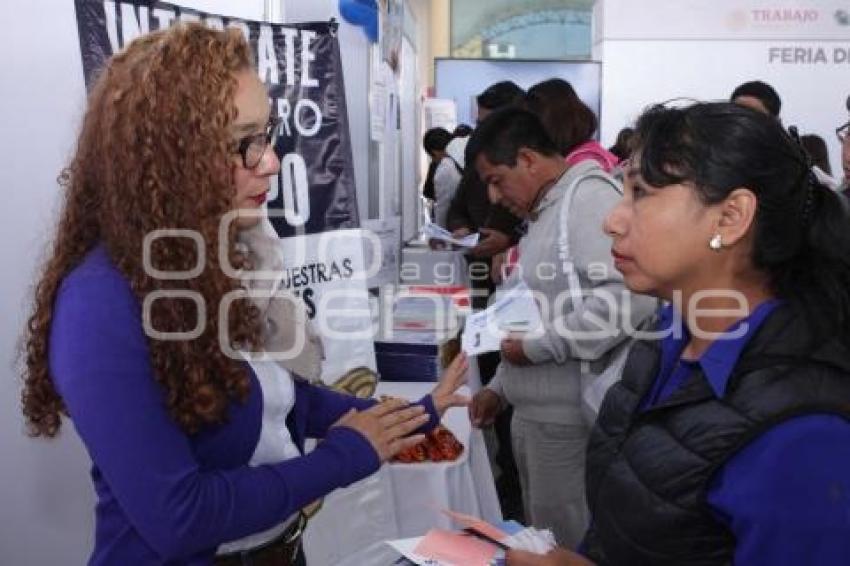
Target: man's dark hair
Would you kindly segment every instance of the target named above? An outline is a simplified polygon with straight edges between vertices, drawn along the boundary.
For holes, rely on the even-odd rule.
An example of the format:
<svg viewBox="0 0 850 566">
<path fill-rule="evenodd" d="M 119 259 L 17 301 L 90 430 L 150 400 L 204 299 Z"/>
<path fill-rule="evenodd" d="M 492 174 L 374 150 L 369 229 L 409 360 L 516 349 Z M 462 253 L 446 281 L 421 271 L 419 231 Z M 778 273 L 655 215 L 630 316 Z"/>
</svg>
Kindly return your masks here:
<svg viewBox="0 0 850 566">
<path fill-rule="evenodd" d="M 474 164 L 478 155 L 484 155 L 491 164 L 498 165 L 515 166 L 519 149 L 523 147 L 547 156 L 560 156 L 557 145 L 549 136 L 540 120 L 534 113 L 521 108 L 509 107 L 494 112 L 481 122 L 474 131 L 467 145 L 465 158 L 467 164 Z"/>
<path fill-rule="evenodd" d="M 448 132 L 445 128 L 439 127 L 427 130 L 423 137 L 423 149 L 430 155 L 432 155 L 434 151 L 445 151 L 446 147 L 452 138 L 452 134 Z"/>
<path fill-rule="evenodd" d="M 525 95 L 525 91 L 512 81 L 501 81 L 490 86 L 477 96 L 476 101 L 479 107 L 484 108 L 491 111 L 521 103 Z"/>
<path fill-rule="evenodd" d="M 778 117 L 781 107 L 781 100 L 775 89 L 765 82 L 759 81 L 751 81 L 739 85 L 733 92 L 729 100 L 733 102 L 738 96 L 749 96 L 758 99 L 773 117 Z"/>
<path fill-rule="evenodd" d="M 453 138 L 463 137 L 467 137 L 472 134 L 473 128 L 467 124 L 461 123 L 453 130 L 452 135 Z"/>
</svg>

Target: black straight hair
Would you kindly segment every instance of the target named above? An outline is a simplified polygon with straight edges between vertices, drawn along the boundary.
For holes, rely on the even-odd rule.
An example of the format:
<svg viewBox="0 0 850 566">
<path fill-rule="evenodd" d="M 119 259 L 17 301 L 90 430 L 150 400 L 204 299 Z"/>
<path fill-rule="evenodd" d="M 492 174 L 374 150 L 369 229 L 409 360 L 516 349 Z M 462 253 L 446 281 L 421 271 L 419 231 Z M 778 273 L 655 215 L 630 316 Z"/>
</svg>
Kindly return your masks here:
<svg viewBox="0 0 850 566">
<path fill-rule="evenodd" d="M 497 82 L 491 85 L 476 97 L 477 105 L 491 111 L 521 103 L 525 94 L 524 90 L 511 80 Z"/>
<path fill-rule="evenodd" d="M 435 151 L 445 151 L 446 147 L 452 138 L 452 134 L 442 127 L 438 127 L 427 130 L 423 137 L 423 149 L 430 155 Z"/>
<path fill-rule="evenodd" d="M 774 118 L 744 107 L 728 103 L 698 103 L 685 108 L 651 107 L 637 121 L 634 149 L 644 181 L 657 188 L 679 183 L 692 186 L 703 203 L 712 204 L 721 202 L 734 190 L 742 187 L 751 190 L 757 198 L 752 259 L 755 268 L 767 274 L 776 296 L 800 311 L 815 329 L 848 339 L 850 335 L 850 215 L 846 199 L 818 182 L 811 170 L 811 161 L 799 143 L 790 136 Z"/>
<path fill-rule="evenodd" d="M 527 148 L 547 156 L 559 156 L 559 149 L 549 135 L 538 117 L 528 110 L 514 107 L 508 107 L 490 114 L 474 131 L 466 147 L 465 163 L 474 165 L 478 155 L 484 155 L 491 164 L 515 167 L 520 148 Z"/>
<path fill-rule="evenodd" d="M 775 89 L 765 82 L 758 80 L 746 82 L 736 87 L 729 99 L 732 103 L 738 96 L 749 96 L 758 99 L 773 117 L 778 117 L 781 109 L 781 100 Z"/>
<path fill-rule="evenodd" d="M 452 133 L 452 138 L 460 138 L 467 137 L 472 134 L 473 128 L 467 124 L 461 123 L 456 126 Z"/>
</svg>

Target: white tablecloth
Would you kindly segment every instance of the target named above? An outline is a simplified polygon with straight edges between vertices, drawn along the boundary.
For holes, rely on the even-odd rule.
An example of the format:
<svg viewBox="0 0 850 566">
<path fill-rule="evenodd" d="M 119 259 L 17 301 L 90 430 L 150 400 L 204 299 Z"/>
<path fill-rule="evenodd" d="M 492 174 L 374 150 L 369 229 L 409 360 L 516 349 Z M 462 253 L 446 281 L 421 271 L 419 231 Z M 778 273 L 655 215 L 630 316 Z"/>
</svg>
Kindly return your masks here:
<svg viewBox="0 0 850 566">
<path fill-rule="evenodd" d="M 400 272 L 401 283 L 405 285 L 432 285 L 455 286 L 469 286 L 469 279 L 467 262 L 464 256 L 466 252 L 462 250 L 432 250 L 427 247 L 408 247 L 402 249 Z"/>
<path fill-rule="evenodd" d="M 352 566 L 387 565 L 381 543 L 386 540 L 424 535 L 432 527 L 453 528 L 451 521 L 439 511 L 449 509 L 477 516 L 493 523 L 501 522 L 501 513 L 481 431 L 471 429 L 466 409 L 457 408 L 447 411 L 442 423 L 452 431 L 466 449 L 457 461 L 449 463 L 389 464 L 382 466 L 378 473 L 347 488 L 338 490 L 326 498 L 322 509 L 310 522 L 304 537 L 305 550 L 309 566 L 343 565 Z M 379 383 L 377 393 L 417 400 L 434 388 L 434 383 Z"/>
</svg>

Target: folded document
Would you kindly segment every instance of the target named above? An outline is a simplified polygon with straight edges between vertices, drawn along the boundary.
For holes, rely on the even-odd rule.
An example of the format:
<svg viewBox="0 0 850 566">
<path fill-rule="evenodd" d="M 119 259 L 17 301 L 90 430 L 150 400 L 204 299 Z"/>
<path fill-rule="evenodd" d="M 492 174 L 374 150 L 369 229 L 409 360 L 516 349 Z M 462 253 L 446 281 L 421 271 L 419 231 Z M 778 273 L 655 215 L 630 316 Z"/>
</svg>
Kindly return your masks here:
<svg viewBox="0 0 850 566">
<path fill-rule="evenodd" d="M 460 247 L 471 248 L 475 247 L 478 243 L 480 237 L 478 233 L 473 233 L 461 238 L 455 238 L 450 232 L 438 225 L 433 223 L 427 223 L 423 228 L 423 232 L 427 239 L 443 241 Z"/>
</svg>

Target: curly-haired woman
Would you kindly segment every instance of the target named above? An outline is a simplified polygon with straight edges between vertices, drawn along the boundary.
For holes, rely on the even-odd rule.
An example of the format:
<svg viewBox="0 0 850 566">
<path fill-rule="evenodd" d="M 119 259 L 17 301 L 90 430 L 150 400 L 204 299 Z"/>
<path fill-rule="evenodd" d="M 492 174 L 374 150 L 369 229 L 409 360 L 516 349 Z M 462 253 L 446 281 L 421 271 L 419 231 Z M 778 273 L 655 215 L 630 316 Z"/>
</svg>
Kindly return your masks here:
<svg viewBox="0 0 850 566">
<path fill-rule="evenodd" d="M 280 162 L 270 147 L 277 125 L 269 119 L 268 97 L 252 66 L 250 49 L 239 31 L 213 31 L 196 24 L 143 36 L 109 61 L 91 92 L 75 154 L 62 180 L 67 193 L 53 248 L 38 286 L 26 341 L 24 412 L 33 434 L 51 437 L 59 432 L 62 414 L 70 416 L 92 459 L 92 477 L 98 498 L 93 564 L 210 564 L 222 544 L 228 553 L 216 560 L 222 563 L 289 563 L 303 560 L 298 542 L 299 509 L 319 497 L 371 474 L 392 455 L 421 439 L 418 433 L 432 428 L 446 408 L 466 403 L 455 392 L 464 379 L 465 360 L 457 359 L 431 394 L 415 405 L 359 400 L 307 384 L 276 363 L 227 355 L 228 350 L 263 352 L 264 319 L 256 302 L 234 300 L 225 324 L 218 319 L 219 305 L 244 289 L 242 281 L 226 276 L 220 256 L 241 272 L 252 269 L 252 250 L 239 246 L 239 234 L 262 222 L 262 205 Z M 188 229 L 196 238 L 145 239 L 161 229 Z M 314 451 L 304 455 L 305 437 L 325 438 Z M 164 339 L 177 333 L 198 334 L 190 340 Z M 162 274 L 183 271 L 188 278 L 176 280 Z"/>
</svg>

